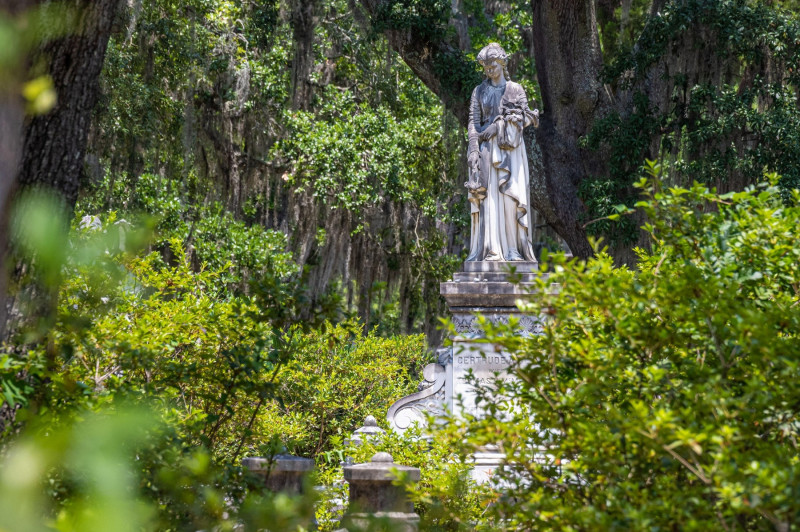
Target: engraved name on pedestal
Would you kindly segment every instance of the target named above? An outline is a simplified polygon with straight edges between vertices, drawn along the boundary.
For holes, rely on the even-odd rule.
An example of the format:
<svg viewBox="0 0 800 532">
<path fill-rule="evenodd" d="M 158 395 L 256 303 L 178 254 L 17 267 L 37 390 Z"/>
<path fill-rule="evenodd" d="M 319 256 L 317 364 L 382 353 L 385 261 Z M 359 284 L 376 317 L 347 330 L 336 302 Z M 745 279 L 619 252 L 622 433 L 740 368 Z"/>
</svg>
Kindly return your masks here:
<svg viewBox="0 0 800 532">
<path fill-rule="evenodd" d="M 492 389 L 498 379 L 507 380 L 516 378 L 507 372 L 511 362 L 510 355 L 498 350 L 493 344 L 469 342 L 458 342 L 457 347 L 454 353 L 452 366 L 453 400 L 451 411 L 455 413 L 466 413 L 478 417 L 483 413 L 483 409 L 476 402 L 477 392 L 474 385 Z"/>
</svg>

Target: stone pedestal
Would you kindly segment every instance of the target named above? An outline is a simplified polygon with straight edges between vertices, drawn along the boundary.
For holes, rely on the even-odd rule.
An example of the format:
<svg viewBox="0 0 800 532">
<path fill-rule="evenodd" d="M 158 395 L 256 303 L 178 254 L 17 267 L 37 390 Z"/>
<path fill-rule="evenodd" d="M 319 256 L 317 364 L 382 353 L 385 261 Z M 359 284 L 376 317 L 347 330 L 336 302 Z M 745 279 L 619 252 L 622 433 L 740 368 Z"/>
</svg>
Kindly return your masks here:
<svg viewBox="0 0 800 532">
<path fill-rule="evenodd" d="M 537 264 L 530 262 L 467 262 L 463 271 L 455 274 L 452 281 L 441 283 L 441 294 L 447 301 L 456 332 L 452 338 L 452 362 L 446 366 L 446 396 L 450 399 L 447 408 L 456 415 L 469 414 L 480 418 L 483 410 L 475 403 L 476 391 L 467 378 L 470 373 L 478 384 L 490 384 L 497 379 L 514 379 L 506 372 L 511 363 L 510 355 L 502 351 L 499 346 L 485 342 L 483 332 L 478 323 L 478 315 L 493 323 L 508 323 L 512 317 L 519 321 L 515 333 L 521 336 L 539 334 L 541 330 L 541 317 L 522 315 L 517 308 L 517 300 L 525 301 L 535 297 L 534 282 L 539 274 Z M 493 473 L 504 461 L 505 455 L 493 445 L 474 453 L 472 477 L 479 482 L 490 482 Z"/>
<path fill-rule="evenodd" d="M 487 446 L 473 454 L 471 477 L 478 483 L 492 482 L 497 486 L 497 482 L 493 478 L 494 473 L 502 466 L 505 460 L 505 454 L 499 451 L 497 446 Z"/>
<path fill-rule="evenodd" d="M 527 336 L 541 332 L 541 318 L 521 314 L 516 305 L 518 300 L 528 300 L 533 297 L 534 281 L 539 275 L 537 262 L 465 262 L 464 271 L 454 274 L 453 280 L 441 283 L 440 292 L 447 302 L 457 334 L 450 339 L 453 346 L 439 350 L 438 362 L 424 368 L 424 381 L 419 392 L 400 399 L 390 407 L 387 417 L 393 429 L 401 433 L 413 423 L 424 423 L 426 414 L 437 416 L 447 410 L 455 414 L 465 413 L 480 415 L 475 406 L 473 387 L 467 383 L 466 376 L 470 372 L 481 382 L 489 382 L 497 376 L 507 378 L 504 374 L 510 363 L 509 356 L 494 345 L 486 343 L 478 323 L 478 315 L 493 323 L 507 323 L 511 317 L 518 319 L 517 334 Z"/>
<path fill-rule="evenodd" d="M 451 347 L 440 350 L 438 363 L 425 367 L 425 381 L 420 392 L 401 399 L 390 407 L 388 418 L 393 429 L 401 432 L 413 422 L 424 422 L 426 413 L 435 416 L 446 410 L 458 416 L 468 414 L 478 417 L 482 416 L 482 409 L 475 402 L 476 391 L 468 381 L 467 376 L 470 372 L 479 383 L 491 383 L 497 378 L 508 379 L 515 378 L 506 372 L 510 365 L 510 356 L 495 345 L 486 342 L 477 316 L 493 323 L 508 323 L 511 318 L 518 320 L 515 334 L 522 336 L 540 334 L 542 317 L 523 315 L 517 307 L 517 300 L 527 301 L 535 297 L 536 278 L 547 275 L 539 273 L 537 262 L 466 262 L 462 271 L 453 275 L 453 280 L 441 283 L 440 292 L 447 302 L 456 333 L 451 338 Z M 475 454 L 474 479 L 484 482 L 502 461 L 504 455 L 496 449 L 487 449 Z"/>
<path fill-rule="evenodd" d="M 350 531 L 370 529 L 371 522 L 382 521 L 393 530 L 400 532 L 414 532 L 418 530 L 419 516 L 413 512 L 413 504 L 409 501 L 404 486 L 396 486 L 392 483 L 397 479 L 397 472 L 405 474 L 414 482 L 419 482 L 421 469 L 395 464 L 390 454 L 381 452 L 374 455 L 371 462 L 344 467 L 344 477 L 349 485 L 349 508 L 344 520 L 345 528 Z"/>
<path fill-rule="evenodd" d="M 490 383 L 496 378 L 512 378 L 505 373 L 511 362 L 508 354 L 502 352 L 498 346 L 485 342 L 478 320 L 479 315 L 491 323 L 508 323 L 512 317 L 518 320 L 516 335 L 527 336 L 540 333 L 541 322 L 539 317 L 521 314 L 517 307 L 517 300 L 528 300 L 534 296 L 534 282 L 538 274 L 538 264 L 534 262 L 466 262 L 463 271 L 454 274 L 452 281 L 441 283 L 440 292 L 447 302 L 456 333 L 451 339 L 452 345 L 452 359 L 446 367 L 446 395 L 448 399 L 447 407 L 455 414 L 464 413 L 480 416 L 480 411 L 475 405 L 475 392 L 473 386 L 467 382 L 466 376 L 471 372 L 479 383 Z"/>
<path fill-rule="evenodd" d="M 446 366 L 450 357 L 451 349 L 439 350 L 439 363 L 428 364 L 423 371 L 423 381 L 418 392 L 405 397 L 392 404 L 388 410 L 387 417 L 391 427 L 395 431 L 401 433 L 415 423 L 424 425 L 428 414 L 436 416 L 444 415 L 447 403 L 446 390 Z"/>
<path fill-rule="evenodd" d="M 285 454 L 281 454 L 272 458 L 258 457 L 247 457 L 242 460 L 242 465 L 255 474 L 263 479 L 266 489 L 276 493 L 280 492 L 292 495 L 303 493 L 303 478 L 314 469 L 314 459 L 303 458 Z"/>
</svg>

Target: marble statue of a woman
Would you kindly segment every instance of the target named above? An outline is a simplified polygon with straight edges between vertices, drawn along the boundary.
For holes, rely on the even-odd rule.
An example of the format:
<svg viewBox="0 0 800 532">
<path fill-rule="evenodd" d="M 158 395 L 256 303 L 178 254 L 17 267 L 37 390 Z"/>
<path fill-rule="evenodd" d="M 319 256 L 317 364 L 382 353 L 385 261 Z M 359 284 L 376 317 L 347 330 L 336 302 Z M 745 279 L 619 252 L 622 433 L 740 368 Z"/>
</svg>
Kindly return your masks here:
<svg viewBox="0 0 800 532">
<path fill-rule="evenodd" d="M 492 42 L 481 50 L 477 58 L 487 77 L 472 93 L 468 128 L 469 140 L 468 160 L 470 180 L 464 184 L 469 190 L 472 223 L 469 261 L 536 261 L 531 244 L 531 224 L 528 164 L 522 133 L 523 128 L 531 124 L 538 126 L 538 110 L 529 110 L 525 92 L 519 84 L 509 80 L 506 68 L 507 55 L 500 45 Z"/>
</svg>

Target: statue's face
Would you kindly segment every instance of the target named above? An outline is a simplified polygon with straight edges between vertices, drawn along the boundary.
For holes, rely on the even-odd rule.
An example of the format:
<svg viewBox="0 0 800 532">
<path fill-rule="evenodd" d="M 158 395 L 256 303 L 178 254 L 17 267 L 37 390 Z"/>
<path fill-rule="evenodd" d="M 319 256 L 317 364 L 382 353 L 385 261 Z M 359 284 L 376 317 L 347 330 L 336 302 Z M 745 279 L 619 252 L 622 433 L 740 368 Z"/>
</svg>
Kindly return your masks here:
<svg viewBox="0 0 800 532">
<path fill-rule="evenodd" d="M 503 69 L 502 64 L 495 59 L 492 59 L 483 64 L 485 75 L 492 80 L 495 81 L 499 80 L 503 73 Z"/>
</svg>

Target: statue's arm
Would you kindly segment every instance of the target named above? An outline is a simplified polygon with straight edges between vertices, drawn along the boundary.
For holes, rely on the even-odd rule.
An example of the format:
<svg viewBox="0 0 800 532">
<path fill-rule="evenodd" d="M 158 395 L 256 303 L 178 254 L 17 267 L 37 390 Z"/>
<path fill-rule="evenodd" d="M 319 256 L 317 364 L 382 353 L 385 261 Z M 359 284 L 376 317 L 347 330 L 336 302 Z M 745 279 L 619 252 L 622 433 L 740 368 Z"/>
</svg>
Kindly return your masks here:
<svg viewBox="0 0 800 532">
<path fill-rule="evenodd" d="M 470 105 L 470 109 L 468 125 L 468 141 L 469 139 L 468 156 L 479 151 L 479 134 L 481 130 L 480 121 L 481 123 L 481 112 L 478 94 L 480 85 L 473 90 Z"/>
</svg>

